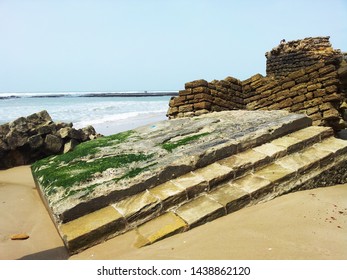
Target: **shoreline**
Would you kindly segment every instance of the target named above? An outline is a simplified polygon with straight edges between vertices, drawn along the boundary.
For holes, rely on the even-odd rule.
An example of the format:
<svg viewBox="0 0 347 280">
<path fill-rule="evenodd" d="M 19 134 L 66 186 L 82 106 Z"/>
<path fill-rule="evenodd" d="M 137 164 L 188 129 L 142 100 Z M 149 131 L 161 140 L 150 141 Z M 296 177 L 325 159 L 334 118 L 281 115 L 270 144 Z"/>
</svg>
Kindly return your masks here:
<svg viewBox="0 0 347 280">
<path fill-rule="evenodd" d="M 270 201 L 246 208 L 213 221 L 184 233 L 176 235 L 148 246 L 139 249 L 134 247 L 135 239 L 135 232 L 131 231 L 90 248 L 76 255 L 69 256 L 46 210 L 36 189 L 29 166 L 22 166 L 0 171 L 0 211 L 1 215 L 0 224 L 0 259 L 6 260 L 23 259 L 76 259 L 127 259 L 131 260 L 162 259 L 172 260 L 185 259 L 235 259 L 282 260 L 286 259 L 301 260 L 305 259 L 320 260 L 328 259 L 333 260 L 347 259 L 347 184 L 292 193 L 282 196 Z M 30 236 L 27 240 L 11 240 L 10 235 L 24 232 Z"/>
</svg>

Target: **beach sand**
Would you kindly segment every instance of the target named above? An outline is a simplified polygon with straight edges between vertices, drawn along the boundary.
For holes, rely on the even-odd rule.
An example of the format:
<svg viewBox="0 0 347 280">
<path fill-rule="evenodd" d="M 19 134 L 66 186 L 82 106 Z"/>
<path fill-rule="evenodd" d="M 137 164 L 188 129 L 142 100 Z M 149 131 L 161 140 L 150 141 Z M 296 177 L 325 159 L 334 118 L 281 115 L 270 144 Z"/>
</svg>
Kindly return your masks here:
<svg viewBox="0 0 347 280">
<path fill-rule="evenodd" d="M 129 232 L 88 249 L 76 255 L 69 256 L 44 206 L 36 189 L 29 166 L 23 166 L 0 171 L 0 258 L 9 260 L 20 259 L 121 259 L 143 260 L 150 259 L 163 259 L 167 260 L 184 259 L 194 260 L 203 259 L 236 259 L 249 260 L 258 259 L 262 260 L 327 259 L 347 259 L 347 185 L 341 185 L 298 192 L 282 196 L 271 201 L 246 208 L 181 234 L 176 235 L 140 249 L 133 247 L 136 237 L 134 231 Z M 30 236 L 25 240 L 11 240 L 11 234 L 24 233 Z"/>
</svg>

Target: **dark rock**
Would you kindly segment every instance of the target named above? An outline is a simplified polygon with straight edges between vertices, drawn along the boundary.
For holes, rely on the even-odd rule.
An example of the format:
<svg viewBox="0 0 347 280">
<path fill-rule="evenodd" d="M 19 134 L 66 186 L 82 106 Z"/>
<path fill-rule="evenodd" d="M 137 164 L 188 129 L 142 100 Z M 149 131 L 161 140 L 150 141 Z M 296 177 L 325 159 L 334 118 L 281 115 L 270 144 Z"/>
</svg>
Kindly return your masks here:
<svg viewBox="0 0 347 280">
<path fill-rule="evenodd" d="M 59 153 L 62 147 L 63 141 L 62 143 L 62 139 L 54 135 L 48 134 L 50 135 L 47 135 L 44 142 L 45 148 L 48 151 L 52 153 Z"/>
<path fill-rule="evenodd" d="M 36 135 L 29 137 L 28 140 L 29 145 L 32 149 L 36 149 L 42 146 L 44 142 L 42 137 L 39 135 Z"/>
</svg>

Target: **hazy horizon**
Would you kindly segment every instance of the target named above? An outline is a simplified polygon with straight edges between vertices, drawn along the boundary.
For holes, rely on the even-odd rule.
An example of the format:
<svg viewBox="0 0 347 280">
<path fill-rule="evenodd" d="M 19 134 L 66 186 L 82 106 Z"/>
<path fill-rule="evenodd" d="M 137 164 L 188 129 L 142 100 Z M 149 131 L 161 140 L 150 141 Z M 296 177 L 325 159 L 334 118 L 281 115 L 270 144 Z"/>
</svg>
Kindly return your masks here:
<svg viewBox="0 0 347 280">
<path fill-rule="evenodd" d="M 177 90 L 183 89 L 186 82 L 197 79 L 214 80 L 231 76 L 243 80 L 257 73 L 265 75 L 266 64 L 265 53 L 278 45 L 284 37 L 287 41 L 319 36 L 329 36 L 333 47 L 347 52 L 347 1 L 341 0 L 323 1 L 303 0 L 281 1 L 269 0 L 263 1 L 191 0 L 143 1 L 99 0 L 50 1 L 38 0 L 0 0 L 0 93 L 23 92 L 99 92 Z"/>
</svg>

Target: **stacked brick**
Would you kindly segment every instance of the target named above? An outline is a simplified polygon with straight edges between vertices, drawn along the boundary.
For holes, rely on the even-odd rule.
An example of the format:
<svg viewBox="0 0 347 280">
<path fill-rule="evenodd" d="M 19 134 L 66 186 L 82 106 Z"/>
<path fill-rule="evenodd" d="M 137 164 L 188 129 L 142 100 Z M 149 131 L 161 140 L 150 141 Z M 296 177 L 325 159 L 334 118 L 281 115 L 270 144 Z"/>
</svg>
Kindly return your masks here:
<svg viewBox="0 0 347 280">
<path fill-rule="evenodd" d="M 178 97 L 174 97 L 170 101 L 168 114 L 169 118 L 175 118 L 197 116 L 213 111 L 220 111 L 238 109 L 244 109 L 245 107 L 244 101 L 242 95 L 242 85 L 240 81 L 232 77 L 228 77 L 221 81 L 215 80 L 209 83 L 205 80 L 196 80 L 185 84 L 185 89 L 180 91 Z"/>
<path fill-rule="evenodd" d="M 338 130 L 343 124 L 339 111 L 340 104 L 343 97 L 339 90 L 339 81 L 336 68 L 333 64 L 326 64 L 322 62 L 290 73 L 285 78 L 275 79 L 272 77 L 264 77 L 257 75 L 243 82 L 243 87 L 245 92 L 249 91 L 250 97 L 245 99 L 247 110 L 286 110 L 291 112 L 306 113 L 313 121 L 313 125 L 323 125 L 332 127 Z"/>
<path fill-rule="evenodd" d="M 318 37 L 284 43 L 266 54 L 267 58 L 267 77 L 257 74 L 242 82 L 237 79 L 230 77 L 220 81 L 213 81 L 209 83 L 204 80 L 197 80 L 185 84 L 185 90 L 180 91 L 178 97 L 171 98 L 168 118 L 174 118 L 195 116 L 210 112 L 217 111 L 242 109 L 253 110 L 286 110 L 291 112 L 306 113 L 312 120 L 314 125 L 330 126 L 338 130 L 346 127 L 347 115 L 344 111 L 347 106 L 345 101 L 346 97 L 342 85 L 341 74 L 338 74 L 344 61 L 341 51 L 333 50 L 329 42 L 329 37 Z"/>
<path fill-rule="evenodd" d="M 282 42 L 281 44 L 265 54 L 267 59 L 266 66 L 267 77 L 272 75 L 277 78 L 285 77 L 290 73 L 306 67 L 311 66 L 319 62 L 323 62 L 329 64 L 337 64 L 341 57 L 341 50 L 334 50 L 329 41 L 329 37 L 311 37 L 301 40 L 297 40 L 286 43 Z"/>
</svg>

